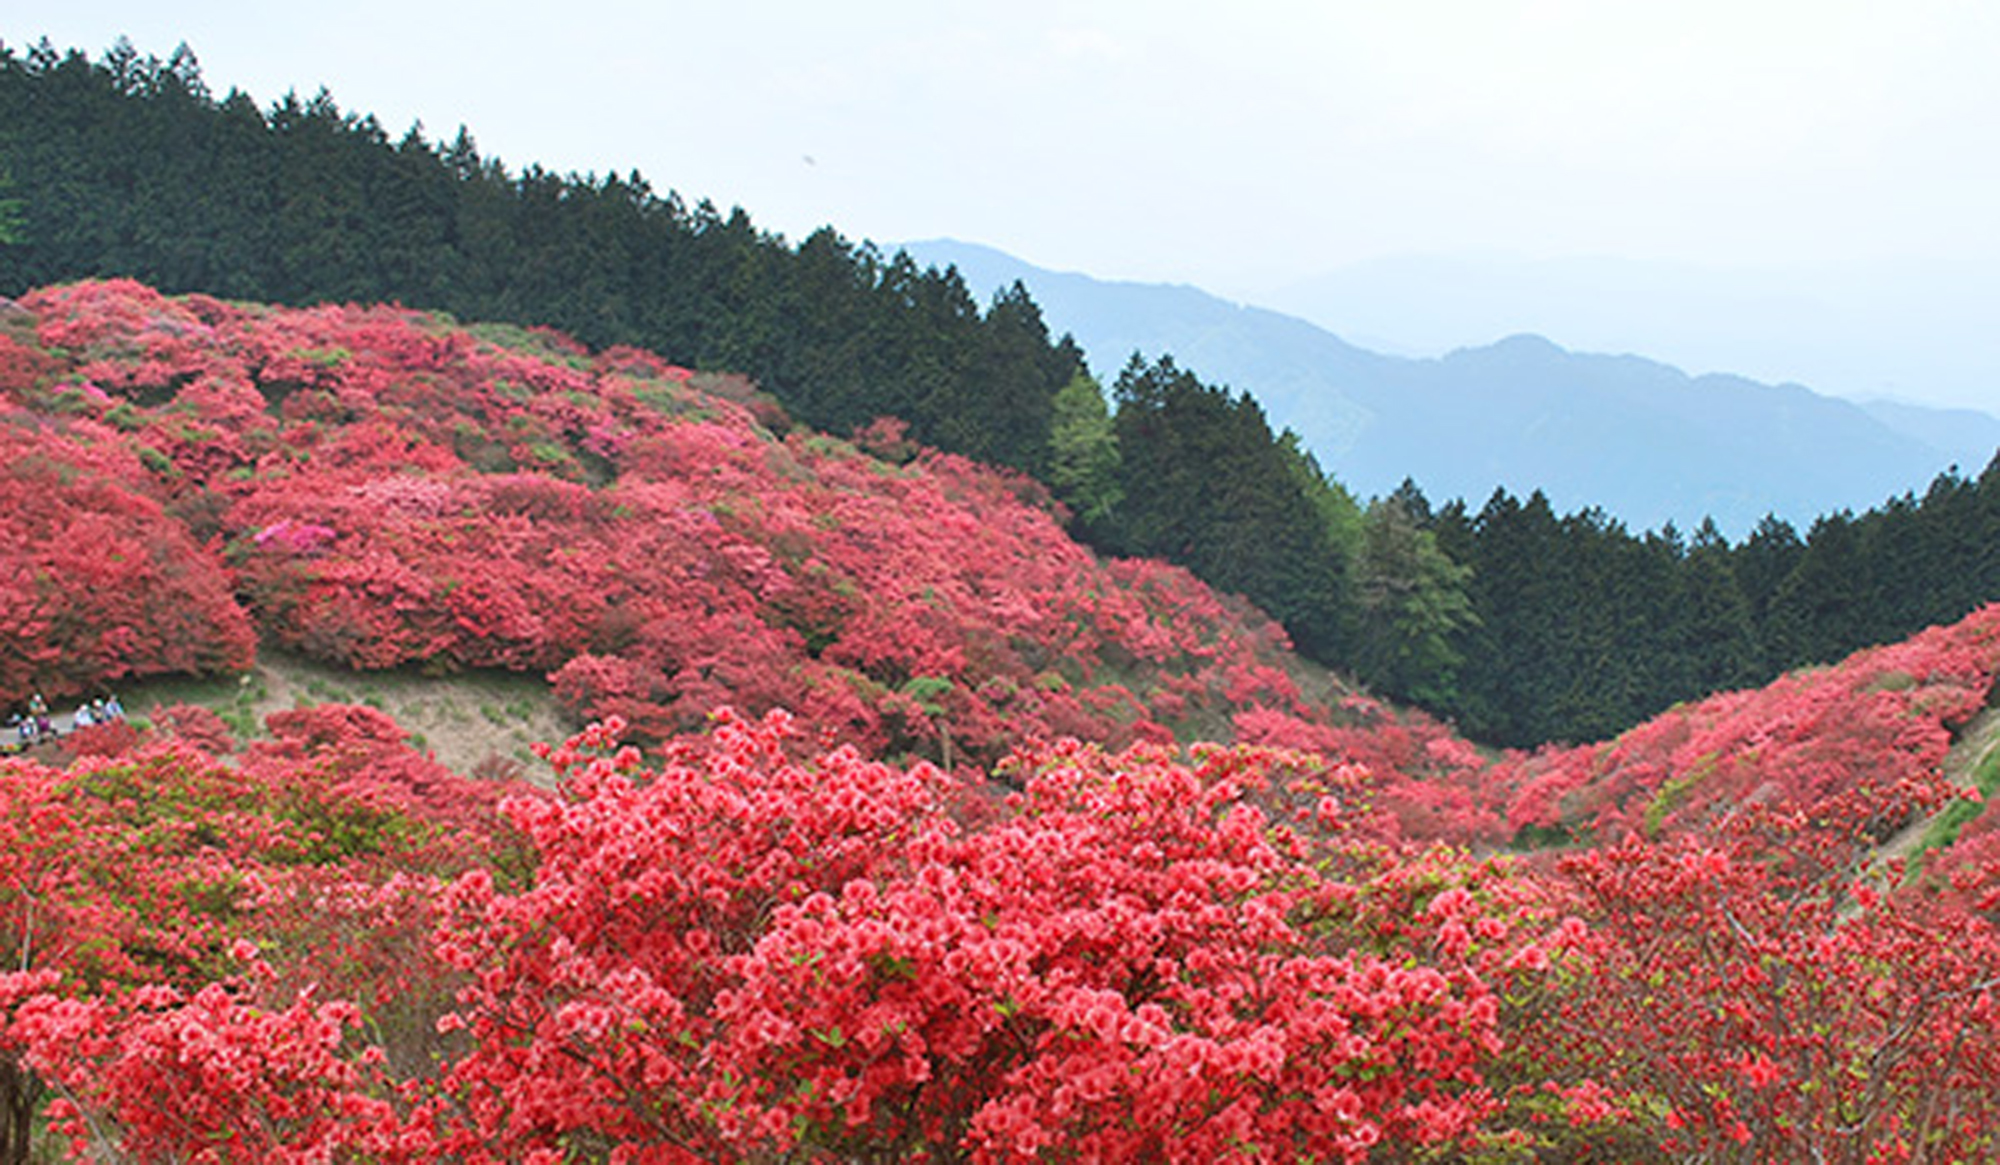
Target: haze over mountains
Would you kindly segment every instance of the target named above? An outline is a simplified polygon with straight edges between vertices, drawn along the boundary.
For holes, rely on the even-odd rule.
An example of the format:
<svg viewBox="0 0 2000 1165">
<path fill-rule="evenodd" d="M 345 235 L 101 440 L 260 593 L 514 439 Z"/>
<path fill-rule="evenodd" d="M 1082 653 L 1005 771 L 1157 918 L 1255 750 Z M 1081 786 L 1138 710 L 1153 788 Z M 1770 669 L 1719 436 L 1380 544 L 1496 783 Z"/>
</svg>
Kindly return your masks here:
<svg viewBox="0 0 2000 1165">
<path fill-rule="evenodd" d="M 1072 332 L 1107 386 L 1133 353 L 1168 354 L 1207 381 L 1252 393 L 1276 425 L 1295 430 L 1326 468 L 1360 496 L 1382 495 L 1412 477 L 1435 503 L 1462 497 L 1476 509 L 1499 486 L 1521 496 L 1540 488 L 1562 512 L 1595 505 L 1638 530 L 1673 522 L 1685 532 L 1711 516 L 1728 536 L 1741 537 L 1768 513 L 1802 525 L 1837 509 L 1863 510 L 1908 491 L 1919 492 L 1950 466 L 1976 474 L 2000 447 L 2000 420 L 1979 412 L 1836 399 L 1795 384 L 1771 385 L 1723 373 L 1695 376 L 1642 356 L 1573 353 L 1537 335 L 1517 335 L 1436 358 L 1398 357 L 1360 347 L 1303 319 L 1228 301 L 1188 286 L 1124 283 L 1044 270 L 991 248 L 944 239 L 901 245 L 923 264 L 955 265 L 980 299 L 1018 279 L 1028 286 L 1054 331 Z"/>
<path fill-rule="evenodd" d="M 1230 296 L 1312 320 L 1366 347 L 1401 355 L 1436 355 L 1462 345 L 1521 332 L 1542 333 L 1575 350 L 1641 353 L 1691 371 L 1725 371 L 1772 383 L 1799 382 L 1827 395 L 1862 401 L 1881 398 L 1935 406 L 1993 410 L 2000 405 L 2000 273 L 1971 256 L 1929 260 L 1836 258 L 1733 264 L 1608 257 L 1531 257 L 1476 252 L 1388 255 L 1346 264 L 1297 281 L 1225 289 Z"/>
</svg>

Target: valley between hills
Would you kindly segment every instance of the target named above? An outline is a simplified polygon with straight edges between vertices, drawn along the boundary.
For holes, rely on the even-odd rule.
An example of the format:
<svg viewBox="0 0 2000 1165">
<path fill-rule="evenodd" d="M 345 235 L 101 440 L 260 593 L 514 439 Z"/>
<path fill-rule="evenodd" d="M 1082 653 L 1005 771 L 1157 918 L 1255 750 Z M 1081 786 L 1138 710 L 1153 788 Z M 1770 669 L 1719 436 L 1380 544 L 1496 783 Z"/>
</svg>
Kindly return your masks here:
<svg viewBox="0 0 2000 1165">
<path fill-rule="evenodd" d="M 2000 696 L 2000 460 L 1853 512 L 1637 532 L 1595 506 L 1561 513 L 1545 492 L 1431 500 L 1415 481 L 1361 495 L 1258 400 L 1157 352 L 1104 383 L 1021 282 L 980 303 L 962 273 L 820 230 L 796 243 L 628 176 L 511 171 L 471 139 L 397 138 L 322 94 L 272 105 L 209 92 L 192 55 L 64 54 L 47 45 L 0 58 L 0 700 L 18 716 L 116 694 L 128 713 L 0 755 L 0 1162 L 704 1163 L 909 1162 L 1976 1162 L 2000 1144 Z M 1542 371 L 1585 365 L 1526 340 L 1458 361 Z"/>
</svg>

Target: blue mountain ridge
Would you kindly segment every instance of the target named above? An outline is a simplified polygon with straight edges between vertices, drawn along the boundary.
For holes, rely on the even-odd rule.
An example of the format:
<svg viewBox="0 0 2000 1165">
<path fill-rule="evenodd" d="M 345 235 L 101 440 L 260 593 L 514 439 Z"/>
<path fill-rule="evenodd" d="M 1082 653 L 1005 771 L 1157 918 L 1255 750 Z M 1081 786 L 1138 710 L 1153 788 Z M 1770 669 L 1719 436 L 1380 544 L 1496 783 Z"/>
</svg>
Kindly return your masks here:
<svg viewBox="0 0 2000 1165">
<path fill-rule="evenodd" d="M 1742 537 L 1769 513 L 1804 527 L 1826 512 L 1870 509 L 1899 494 L 1921 491 L 1948 466 L 1976 475 L 2000 447 L 2000 420 L 1975 411 L 1849 402 L 1794 384 L 1773 385 L 1725 374 L 1694 375 L 1643 357 L 1571 352 L 1537 335 L 1518 335 L 1433 358 L 1394 357 L 1359 347 L 1301 318 L 1228 301 L 1191 286 L 1118 282 L 1043 269 L 988 247 L 948 239 L 899 244 L 923 265 L 954 266 L 981 300 L 1017 280 L 1029 288 L 1053 333 L 1071 333 L 1107 386 L 1132 355 L 1168 356 L 1207 382 L 1250 393 L 1277 428 L 1292 428 L 1330 473 L 1361 498 L 1388 493 L 1409 477 L 1437 504 L 1459 497 L 1476 509 L 1501 486 L 1520 497 L 1540 488 L 1560 513 L 1594 506 L 1637 531 L 1673 523 L 1685 533 L 1709 516 L 1730 537 Z"/>
</svg>

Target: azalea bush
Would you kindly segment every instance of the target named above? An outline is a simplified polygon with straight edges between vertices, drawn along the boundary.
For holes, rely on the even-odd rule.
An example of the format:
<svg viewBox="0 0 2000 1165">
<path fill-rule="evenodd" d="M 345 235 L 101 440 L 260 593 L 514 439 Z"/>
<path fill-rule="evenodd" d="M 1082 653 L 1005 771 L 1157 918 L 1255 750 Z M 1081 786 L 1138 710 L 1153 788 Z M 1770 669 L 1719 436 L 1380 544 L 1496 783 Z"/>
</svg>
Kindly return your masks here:
<svg viewBox="0 0 2000 1165">
<path fill-rule="evenodd" d="M 1414 879 L 1373 847 L 1340 841 L 1339 777 L 1300 754 L 1208 749 L 1187 758 L 1147 745 L 1117 755 L 1079 744 L 1016 754 L 1002 770 L 1021 786 L 985 828 L 962 828 L 949 812 L 953 778 L 927 765 L 894 769 L 844 749 L 804 763 L 789 758 L 790 719 L 723 716 L 710 746 L 649 770 L 604 733 L 556 756 L 563 796 L 512 803 L 509 815 L 541 854 L 535 886 L 509 895 L 475 872 L 455 887 L 445 949 L 472 981 L 455 1016 L 475 1045 L 444 1077 L 463 1123 L 451 1150 L 517 1159 L 578 1145 L 621 1146 L 631 1160 L 826 1159 L 1032 1160 L 1057 1151 L 1099 1159 L 1209 1161 L 1247 1150 L 1279 1160 L 1365 1160 L 1374 1146 L 1466 1143 L 1498 1107 L 1480 1072 L 1501 1044 L 1497 990 L 1546 967 L 1538 919 L 1454 885 L 1462 859 L 1439 857 L 1431 880 Z M 1275 821 L 1259 804 L 1296 804 L 1300 823 Z"/>
<path fill-rule="evenodd" d="M 442 885 L 469 866 L 504 870 L 510 841 L 489 794 L 426 765 L 360 710 L 314 712 L 319 737 L 309 750 L 273 746 L 241 766 L 223 764 L 174 737 L 148 739 L 116 757 L 87 757 L 62 770 L 23 760 L 0 761 L 0 929 L 6 945 L 0 983 L 0 1146 L 9 1162 L 25 1160 L 31 1122 L 84 1159 L 121 1151 L 142 1160 L 320 1160 L 334 1146 L 371 1145 L 402 1080 L 430 1068 L 440 1050 L 434 1023 L 451 1003 L 451 970 L 433 955 L 429 935 Z M 349 766 L 366 756 L 367 779 Z"/>
<path fill-rule="evenodd" d="M 1073 735 L 1114 743 L 1207 737 L 1249 707 L 1326 723 L 1335 712 L 1286 673 L 1284 633 L 1264 616 L 1161 563 L 1102 563 L 1065 535 L 1058 505 L 1030 479 L 911 445 L 887 418 L 853 443 L 792 428 L 785 418 L 651 354 L 621 347 L 594 354 L 552 332 L 478 327 L 392 307 L 274 308 L 164 295 L 127 280 L 44 288 L 22 298 L 35 344 L 9 339 L 0 386 L 37 447 L 61 452 L 60 463 L 18 489 L 37 524 L 0 549 L 0 566 L 17 579 L 103 578 L 88 592 L 49 583 L 23 611 L 15 640 L 49 649 L 0 678 L 17 699 L 39 682 L 68 690 L 129 674 L 244 666 L 249 616 L 274 643 L 354 668 L 504 668 L 546 675 L 580 720 L 618 714 L 636 738 L 657 741 L 699 726 L 712 707 L 790 708 L 873 753 L 990 766 L 1020 741 Z M 186 565 L 139 574 L 133 553 L 117 549 L 106 563 L 42 561 L 84 517 L 32 502 L 80 469 L 111 479 L 143 523 L 152 560 Z M 90 595 L 143 597 L 160 593 L 140 614 L 106 619 Z M 65 651 L 50 620 L 101 629 L 106 640 Z"/>
<path fill-rule="evenodd" d="M 591 728 L 548 751 L 540 783 L 465 780 L 417 752 L 395 721 L 368 707 L 296 707 L 244 740 L 197 707 L 78 734 L 43 761 L 0 760 L 0 1159 L 442 1161 L 1578 1160 L 1973 1161 L 1994 1156 L 2000 854 L 1989 766 L 1954 784 L 1946 760 L 1994 702 L 2000 607 L 1753 691 L 1714 694 L 1599 744 L 1498 755 L 1295 663 L 1269 619 L 1159 562 L 1099 562 L 1062 535 L 1060 509 L 1033 481 L 915 446 L 892 417 L 846 439 L 794 429 L 778 409 L 650 354 L 383 307 L 260 308 L 106 280 L 32 292 L 0 338 L 0 494 L 17 517 L 0 539 L 0 695 L 63 695 L 126 678 L 247 668 L 258 636 L 347 667 L 533 671 Z"/>
<path fill-rule="evenodd" d="M 454 818 L 407 782 L 365 791 L 341 775 L 342 758 L 386 747 L 381 725 L 355 709 L 294 725 L 237 771 L 167 741 L 65 773 L 16 762 L 6 773 L 18 820 L 37 819 L 37 839 L 9 849 L 9 901 L 26 971 L 4 977 L 4 1045 L 16 1067 L 52 1090 L 42 1119 L 79 1152 L 250 1161 L 358 1152 L 385 1159 L 540 1160 L 581 1152 L 660 1161 L 841 1158 L 1030 1160 L 1063 1145 L 1119 1159 L 1211 1160 L 1247 1145 L 1280 1160 L 1366 1160 L 1377 1146 L 1468 1145 L 1502 1108 L 1482 1075 L 1501 1048 L 1501 993 L 1528 989 L 1566 938 L 1510 884 L 1446 850 L 1409 862 L 1347 834 L 1341 804 L 1361 794 L 1355 776 L 1299 754 L 1250 749 L 1104 751 L 1080 743 L 1018 753 L 1005 768 L 1019 792 L 970 791 L 935 766 L 889 767 L 846 749 L 797 760 L 790 717 L 720 718 L 712 735 L 680 740 L 653 766 L 603 725 L 554 752 L 555 794 L 519 787 L 501 808 L 532 853 L 523 867 L 478 859 L 465 844 L 507 845 L 469 790 Z M 145 784 L 163 791 L 142 809 L 126 792 Z"/>
</svg>

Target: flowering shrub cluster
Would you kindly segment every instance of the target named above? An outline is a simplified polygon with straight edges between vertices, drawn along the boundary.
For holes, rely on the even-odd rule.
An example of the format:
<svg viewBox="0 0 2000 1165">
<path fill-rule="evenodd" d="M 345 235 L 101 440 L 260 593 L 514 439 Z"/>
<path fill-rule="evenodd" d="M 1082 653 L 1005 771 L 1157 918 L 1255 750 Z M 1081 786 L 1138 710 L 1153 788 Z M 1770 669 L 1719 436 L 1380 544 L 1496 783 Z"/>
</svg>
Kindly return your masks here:
<svg viewBox="0 0 2000 1165">
<path fill-rule="evenodd" d="M 0 1165 L 69 1148 L 78 1159 L 467 1161 L 1592 1160 L 1987 1160 L 2000 1136 L 2000 824 L 1942 766 L 2000 673 L 2000 607 L 1755 691 L 1713 695 L 1597 745 L 1491 758 L 1431 720 L 1302 676 L 1270 621 L 1157 562 L 1099 562 L 1068 541 L 1039 486 L 910 444 L 891 420 L 844 441 L 787 429 L 782 414 L 640 351 L 588 352 L 552 333 L 476 328 L 394 308 L 263 309 L 104 281 L 34 292 L 0 335 L 0 620 L 0 695 L 68 692 L 124 676 L 242 669 L 259 634 L 348 667 L 505 668 L 544 673 L 591 729 L 548 753 L 552 787 L 466 781 L 416 752 L 393 720 L 366 707 L 304 707 L 270 716 L 267 736 L 238 744 L 212 712 L 170 707 L 149 734 L 122 723 L 73 738 L 69 768 L 0 760 Z M 1944 810 L 1963 826 L 1906 863 L 1882 852 Z"/>
<path fill-rule="evenodd" d="M 724 717 L 713 753 L 651 773 L 632 772 L 635 757 L 570 759 L 565 800 L 518 802 L 512 817 L 542 854 L 541 878 L 526 894 L 502 895 L 476 876 L 455 889 L 451 957 L 475 982 L 459 1015 L 476 1044 L 448 1078 L 476 1116 L 465 1152 L 507 1129 L 522 1153 L 593 1128 L 672 1162 L 823 1153 L 832 1158 L 1031 1160 L 1059 1150 L 1093 1159 L 1210 1161 L 1241 1151 L 1287 1160 L 1361 1160 L 1375 1143 L 1456 1144 L 1496 1109 L 1478 1067 L 1498 1047 L 1496 986 L 1521 973 L 1534 939 L 1463 891 L 1391 894 L 1397 864 L 1324 840 L 1338 813 L 1326 806 L 1304 831 L 1270 821 L 1255 802 L 1306 796 L 1315 765 L 1290 754 L 1215 749 L 1182 761 L 1151 745 L 1113 756 L 1079 744 L 1015 755 L 1006 769 L 1022 786 L 988 827 L 962 829 L 945 811 L 951 779 L 928 766 L 893 770 L 843 749 L 807 767 L 786 760 L 784 716 L 752 724 Z"/>
<path fill-rule="evenodd" d="M 1787 675 L 1765 688 L 1720 694 L 1671 710 L 1606 744 L 1551 751 L 1506 762 L 1489 775 L 1493 787 L 1511 797 L 1505 817 L 1512 828 L 1557 828 L 1613 840 L 1633 831 L 1646 836 L 1707 832 L 1746 805 L 1808 816 L 1827 799 L 1876 790 L 1869 832 L 1883 838 L 1936 798 L 1913 804 L 1884 794 L 1901 786 L 1934 782 L 1957 729 L 1988 703 L 2000 664 L 2000 606 L 1990 606 L 1953 625 L 1931 629 L 1903 642 L 1860 652 L 1837 665 Z"/>
<path fill-rule="evenodd" d="M 913 447 L 884 422 L 860 438 L 893 461 L 806 431 L 649 354 L 625 348 L 593 354 L 552 333 L 476 327 L 389 307 L 259 308 L 110 281 L 42 289 L 23 298 L 39 347 L 12 344 L 0 390 L 56 465 L 44 477 L 107 476 L 171 536 L 147 543 L 185 567 L 164 600 L 119 623 L 45 599 L 54 614 L 120 633 L 82 651 L 36 623 L 15 637 L 59 653 L 74 674 L 0 673 L 0 691 L 19 698 L 36 683 L 65 691 L 126 670 L 226 670 L 247 658 L 245 610 L 272 640 L 348 667 L 496 667 L 545 673 L 579 717 L 622 716 L 637 736 L 655 741 L 696 726 L 713 706 L 786 707 L 872 752 L 990 764 L 1016 740 L 1074 735 L 1115 743 L 1216 735 L 1236 712 L 1256 708 L 1321 724 L 1339 718 L 1287 675 L 1282 630 L 1246 605 L 1217 597 L 1181 570 L 1150 562 L 1102 563 L 1066 537 L 1047 493 L 1025 478 Z M 25 550 L 4 556 L 16 575 L 41 578 Z M 88 593 L 145 593 L 116 579 Z"/>
<path fill-rule="evenodd" d="M 342 774 L 343 759 L 365 751 L 387 772 L 420 770 L 425 762 L 356 710 L 320 712 L 331 728 L 311 752 L 284 760 L 281 747 L 238 767 L 222 764 L 175 737 L 148 739 L 120 756 L 86 758 L 61 771 L 23 760 L 0 760 L 0 929 L 5 947 L 0 992 L 0 1150 L 9 1162 L 25 1160 L 31 1119 L 84 1157 L 116 1146 L 142 1160 L 309 1160 L 305 1146 L 371 1135 L 368 1119 L 394 1066 L 427 1062 L 438 1049 L 422 1025 L 450 1003 L 448 969 L 429 952 L 429 920 L 440 882 L 473 865 L 490 870 L 509 848 L 488 792 L 444 774 L 431 800 L 450 800 L 455 813 L 441 820 L 395 776 Z M 381 1040 L 371 1052 L 355 1048 L 353 1031 L 365 1021 Z"/>
<path fill-rule="evenodd" d="M 541 1160 L 597 1145 L 631 1161 L 870 1158 L 1032 1160 L 1057 1150 L 1105 1159 L 1211 1160 L 1248 1149 L 1281 1160 L 1366 1160 L 1373 1145 L 1466 1145 L 1502 1111 L 1481 1073 L 1501 1047 L 1499 994 L 1541 978 L 1558 935 L 1514 893 L 1483 888 L 1478 867 L 1443 850 L 1407 863 L 1341 833 L 1349 777 L 1298 754 L 1215 747 L 1186 757 L 1146 744 L 1119 755 L 1075 743 L 1016 754 L 1005 770 L 1021 789 L 974 823 L 955 778 L 923 762 L 905 770 L 865 760 L 849 746 L 800 762 L 783 712 L 752 723 L 724 713 L 711 737 L 677 741 L 656 769 L 600 727 L 552 754 L 558 791 L 515 790 L 503 807 L 534 871 L 524 884 L 467 846 L 509 847 L 477 790 L 459 789 L 457 822 L 403 782 L 357 790 L 341 758 L 396 748 L 364 710 L 330 709 L 279 729 L 286 742 L 230 770 L 170 740 L 64 773 L 10 762 L 5 905 L 22 972 L 0 977 L 0 1046 L 58 1095 L 44 1115 L 77 1149 L 243 1162 L 357 1151 L 386 1159 Z"/>
<path fill-rule="evenodd" d="M 1073 741 L 1018 750 L 996 772 L 1016 789 L 1001 799 L 925 762 L 891 767 L 844 746 L 805 759 L 792 717 L 719 714 L 710 734 L 675 738 L 652 763 L 605 724 L 548 753 L 557 787 L 469 785 L 413 754 L 379 713 L 338 707 L 288 712 L 231 768 L 170 737 L 60 772 L 18 760 L 0 766 L 0 932 L 15 937 L 0 984 L 0 1097 L 87 1156 L 117 1149 L 145 1159 L 556 1161 L 579 1153 L 627 1161 L 1217 1159 L 1242 1151 L 1285 1162 L 1409 1158 L 1679 1160 L 1722 1153 L 1753 1161 L 1977 1159 L 2000 1127 L 1988 1082 L 2000 1065 L 1993 871 L 1969 900 L 1867 876 L 1873 818 L 1937 798 L 1921 781 L 1823 798 L 1810 817 L 1752 804 L 1707 838 L 1628 839 L 1540 865 L 1380 842 L 1370 816 L 1371 774 L 1307 754 L 1249 746 L 1107 750 Z"/>
<path fill-rule="evenodd" d="M 1916 892 L 1880 893 L 1867 885 L 1806 877 L 1843 853 L 1795 835 L 1773 861 L 1771 821 L 1748 835 L 1731 827 L 1714 843 L 1629 841 L 1567 857 L 1562 869 L 1585 933 L 1570 981 L 1511 1030 L 1524 1076 L 1591 1084 L 1629 1160 L 1882 1161 L 1977 1160 L 1991 1155 L 2000 1126 L 2000 1103 L 1989 1083 L 2000 1066 L 2000 952 L 1992 921 Z M 1828 807 L 1830 816 L 1853 815 L 1858 804 Z"/>
<path fill-rule="evenodd" d="M 251 621 L 233 599 L 228 571 L 152 495 L 139 462 L 114 434 L 88 421 L 55 427 L 30 413 L 0 415 L 0 580 L 0 691 L 9 705 L 33 692 L 86 693 L 119 679 L 165 673 L 223 671 L 250 666 L 255 642 Z"/>
</svg>

